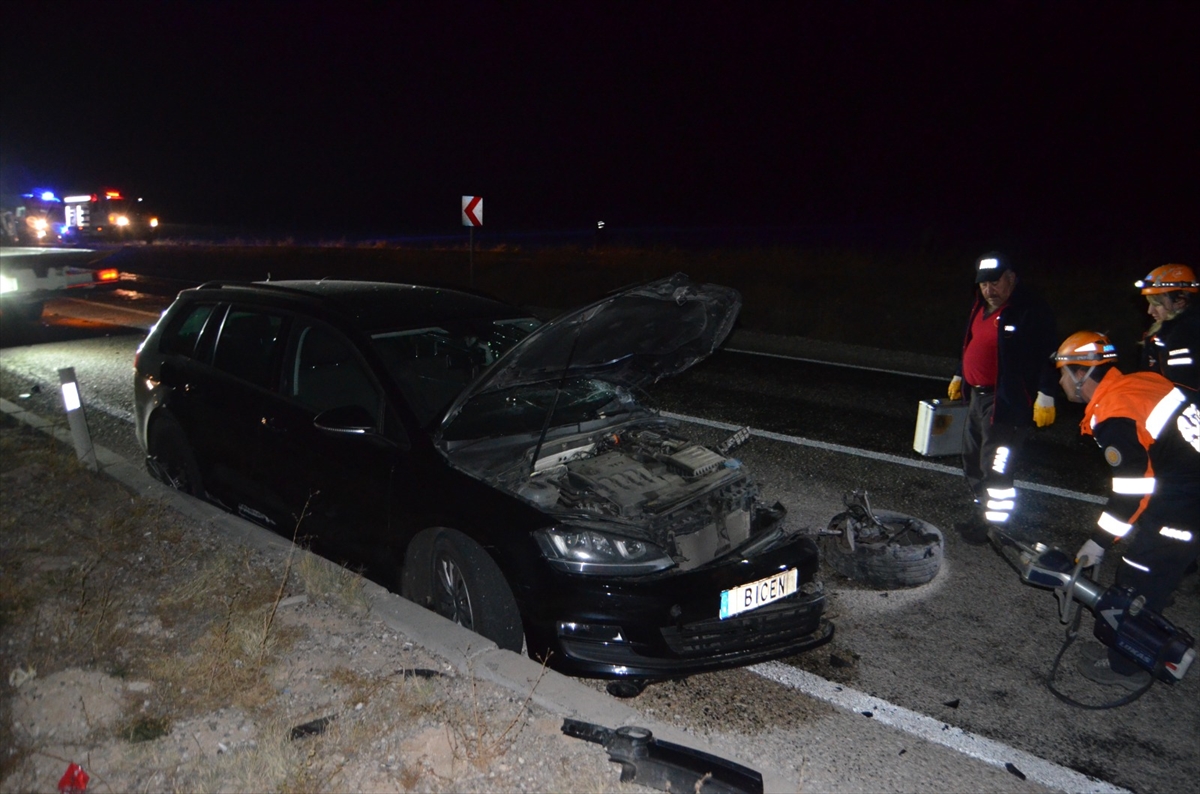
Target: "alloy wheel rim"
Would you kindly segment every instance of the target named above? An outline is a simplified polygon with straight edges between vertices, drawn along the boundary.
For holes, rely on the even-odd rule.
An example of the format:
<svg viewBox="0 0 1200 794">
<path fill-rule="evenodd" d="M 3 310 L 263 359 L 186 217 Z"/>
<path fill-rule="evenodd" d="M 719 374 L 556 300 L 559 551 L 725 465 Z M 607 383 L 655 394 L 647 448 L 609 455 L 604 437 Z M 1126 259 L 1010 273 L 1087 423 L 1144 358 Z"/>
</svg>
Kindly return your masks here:
<svg viewBox="0 0 1200 794">
<path fill-rule="evenodd" d="M 446 609 L 447 617 L 468 629 L 474 629 L 473 613 L 470 594 L 465 577 L 455 561 L 445 556 L 440 556 L 438 562 L 438 578 L 441 585 L 441 600 Z"/>
</svg>

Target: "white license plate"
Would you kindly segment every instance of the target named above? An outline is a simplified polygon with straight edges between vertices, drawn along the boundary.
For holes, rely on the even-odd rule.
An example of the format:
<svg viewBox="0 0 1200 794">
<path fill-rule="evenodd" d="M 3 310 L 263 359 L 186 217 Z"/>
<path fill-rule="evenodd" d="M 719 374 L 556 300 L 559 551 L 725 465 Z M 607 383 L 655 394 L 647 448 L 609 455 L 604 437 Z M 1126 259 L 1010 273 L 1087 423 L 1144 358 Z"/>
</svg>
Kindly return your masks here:
<svg viewBox="0 0 1200 794">
<path fill-rule="evenodd" d="M 752 610 L 795 593 L 798 588 L 798 570 L 793 568 L 772 576 L 727 590 L 722 591 L 719 616 L 722 620 L 746 611 Z"/>
</svg>

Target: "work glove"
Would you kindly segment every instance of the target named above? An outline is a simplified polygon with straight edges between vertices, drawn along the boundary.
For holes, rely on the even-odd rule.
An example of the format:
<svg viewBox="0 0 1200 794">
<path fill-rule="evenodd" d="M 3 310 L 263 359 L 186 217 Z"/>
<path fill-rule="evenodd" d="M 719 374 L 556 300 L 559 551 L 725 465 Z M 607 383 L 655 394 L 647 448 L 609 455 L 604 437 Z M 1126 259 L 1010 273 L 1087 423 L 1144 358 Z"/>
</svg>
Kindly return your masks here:
<svg viewBox="0 0 1200 794">
<path fill-rule="evenodd" d="M 1077 564 L 1082 562 L 1084 567 L 1088 567 L 1099 566 L 1104 556 L 1104 549 L 1097 543 L 1090 538 L 1078 551 L 1075 557 L 1075 561 Z"/>
<path fill-rule="evenodd" d="M 1054 398 L 1039 391 L 1033 407 L 1033 418 L 1037 427 L 1047 427 L 1053 424 L 1056 418 L 1055 403 Z"/>
<path fill-rule="evenodd" d="M 962 399 L 963 393 L 961 376 L 956 375 L 952 379 L 949 384 L 947 392 L 949 399 L 953 401 L 958 401 Z"/>
</svg>

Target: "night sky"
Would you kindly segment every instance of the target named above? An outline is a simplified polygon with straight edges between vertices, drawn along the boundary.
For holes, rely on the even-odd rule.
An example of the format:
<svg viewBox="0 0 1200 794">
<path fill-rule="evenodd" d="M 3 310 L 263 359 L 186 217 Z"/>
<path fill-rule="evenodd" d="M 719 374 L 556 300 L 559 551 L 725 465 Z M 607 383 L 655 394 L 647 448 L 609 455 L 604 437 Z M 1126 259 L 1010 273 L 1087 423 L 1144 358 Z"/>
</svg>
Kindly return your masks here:
<svg viewBox="0 0 1200 794">
<path fill-rule="evenodd" d="M 0 45 L 4 89 L 0 99 L 0 175 L 6 195 L 45 185 L 69 192 L 112 186 L 145 196 L 168 222 L 385 234 L 458 233 L 461 195 L 483 195 L 486 230 L 583 229 L 604 219 L 612 228 L 853 225 L 1019 230 L 1085 239 L 1094 234 L 1195 241 L 1200 212 L 1200 4 L 1167 2 L 488 3 L 30 3 L 6 10 Z"/>
</svg>

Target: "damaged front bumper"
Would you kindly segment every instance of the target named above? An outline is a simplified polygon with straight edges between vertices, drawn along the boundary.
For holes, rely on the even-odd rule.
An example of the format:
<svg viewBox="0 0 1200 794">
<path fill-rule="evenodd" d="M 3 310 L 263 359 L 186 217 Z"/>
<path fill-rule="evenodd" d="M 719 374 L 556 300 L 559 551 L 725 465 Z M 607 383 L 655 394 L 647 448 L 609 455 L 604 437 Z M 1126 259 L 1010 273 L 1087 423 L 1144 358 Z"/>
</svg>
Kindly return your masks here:
<svg viewBox="0 0 1200 794">
<path fill-rule="evenodd" d="M 830 641 L 835 626 L 823 617 L 827 602 L 822 583 L 816 579 L 819 552 L 809 536 L 792 533 L 776 538 L 776 542 L 718 564 L 686 572 L 667 572 L 634 580 L 607 579 L 594 581 L 555 572 L 538 598 L 544 609 L 535 611 L 526 628 L 530 650 L 536 655 L 547 648 L 558 670 L 580 676 L 604 678 L 664 678 L 753 664 L 803 652 Z M 720 618 L 722 592 L 794 568 L 798 570 L 799 586 L 795 593 L 725 619 Z"/>
</svg>

